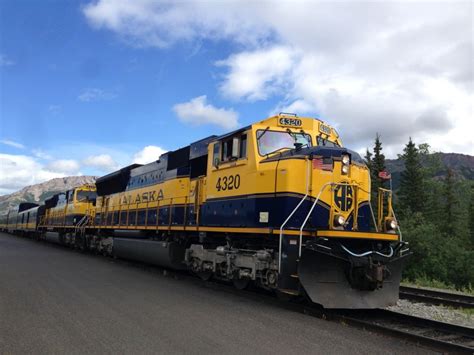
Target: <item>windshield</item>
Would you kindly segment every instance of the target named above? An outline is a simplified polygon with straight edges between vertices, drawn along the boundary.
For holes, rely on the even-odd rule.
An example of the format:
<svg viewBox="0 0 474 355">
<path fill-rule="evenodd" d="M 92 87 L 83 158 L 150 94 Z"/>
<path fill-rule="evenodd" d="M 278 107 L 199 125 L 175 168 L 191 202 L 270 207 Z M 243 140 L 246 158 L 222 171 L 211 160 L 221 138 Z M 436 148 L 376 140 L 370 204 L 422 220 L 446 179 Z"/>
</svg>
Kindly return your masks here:
<svg viewBox="0 0 474 355">
<path fill-rule="evenodd" d="M 284 148 L 295 149 L 294 143 L 300 143 L 304 146 L 311 147 L 311 139 L 310 135 L 302 133 L 284 132 L 279 131 L 257 130 L 257 138 L 259 154 L 263 156 Z"/>
<path fill-rule="evenodd" d="M 90 201 L 95 199 L 96 197 L 96 192 L 94 191 L 85 191 L 81 190 L 77 192 L 76 199 L 77 202 L 84 202 L 88 200 Z"/>
<path fill-rule="evenodd" d="M 339 144 L 333 142 L 321 137 L 322 136 L 317 136 L 317 144 L 318 146 L 335 147 L 339 147 Z"/>
</svg>

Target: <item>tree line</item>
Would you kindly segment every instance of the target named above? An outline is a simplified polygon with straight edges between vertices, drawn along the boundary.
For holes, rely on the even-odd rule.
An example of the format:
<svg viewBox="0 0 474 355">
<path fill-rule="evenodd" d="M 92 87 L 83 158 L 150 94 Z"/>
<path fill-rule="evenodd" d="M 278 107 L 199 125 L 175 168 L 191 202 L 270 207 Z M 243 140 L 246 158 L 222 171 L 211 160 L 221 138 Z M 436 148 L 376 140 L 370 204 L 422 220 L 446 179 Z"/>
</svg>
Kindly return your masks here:
<svg viewBox="0 0 474 355">
<path fill-rule="evenodd" d="M 407 281 L 436 286 L 444 286 L 471 290 L 474 286 L 474 268 L 472 264 L 474 260 L 474 181 L 459 178 L 453 170 L 443 165 L 438 153 L 431 153 L 427 143 L 416 145 L 411 137 L 398 158 L 404 162 L 404 169 L 401 173 L 399 186 L 394 192 L 394 209 L 401 229 L 403 240 L 408 241 L 412 254 L 406 264 L 403 277 Z M 379 173 L 386 170 L 385 159 L 380 135 L 377 134 L 372 151 L 367 149 L 365 157 L 366 164 L 370 168 L 372 195 L 371 200 L 373 208 L 377 209 L 377 192 L 379 187 L 389 188 L 388 181 L 379 177 Z"/>
</svg>

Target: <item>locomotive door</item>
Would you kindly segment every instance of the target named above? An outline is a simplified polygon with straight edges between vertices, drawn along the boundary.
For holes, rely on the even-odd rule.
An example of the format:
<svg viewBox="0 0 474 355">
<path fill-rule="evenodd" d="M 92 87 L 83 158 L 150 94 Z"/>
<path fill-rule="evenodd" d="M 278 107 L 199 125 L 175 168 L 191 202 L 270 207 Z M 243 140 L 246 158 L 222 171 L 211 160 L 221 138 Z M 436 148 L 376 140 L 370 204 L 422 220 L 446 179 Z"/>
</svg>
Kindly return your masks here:
<svg viewBox="0 0 474 355">
<path fill-rule="evenodd" d="M 250 190 L 251 184 L 246 183 L 246 176 L 249 171 L 249 166 L 247 156 L 247 133 L 242 131 L 226 137 L 214 143 L 211 148 L 210 153 L 212 152 L 212 164 L 206 182 L 206 210 L 201 214 L 203 224 L 224 227 L 246 227 L 251 225 L 252 221 L 247 219 L 248 213 L 247 199 L 240 198 L 242 195 L 249 194 Z"/>
<path fill-rule="evenodd" d="M 101 225 L 107 225 L 109 209 L 109 204 L 110 198 L 108 197 L 103 197 L 103 204 L 101 208 L 102 211 L 101 216 Z"/>
<path fill-rule="evenodd" d="M 213 197 L 221 198 L 241 194 L 241 183 L 242 175 L 247 171 L 247 134 L 244 132 L 240 132 L 232 136 L 223 138 L 221 141 L 214 143 L 212 151 L 212 168 L 208 180 L 209 184 L 208 189 L 208 193 Z"/>
<path fill-rule="evenodd" d="M 200 177 L 194 181 L 194 187 L 191 192 L 190 203 L 192 200 L 192 210 L 189 216 L 190 216 L 189 223 L 192 224 L 199 225 L 200 208 L 203 202 L 205 179 L 204 177 Z"/>
</svg>

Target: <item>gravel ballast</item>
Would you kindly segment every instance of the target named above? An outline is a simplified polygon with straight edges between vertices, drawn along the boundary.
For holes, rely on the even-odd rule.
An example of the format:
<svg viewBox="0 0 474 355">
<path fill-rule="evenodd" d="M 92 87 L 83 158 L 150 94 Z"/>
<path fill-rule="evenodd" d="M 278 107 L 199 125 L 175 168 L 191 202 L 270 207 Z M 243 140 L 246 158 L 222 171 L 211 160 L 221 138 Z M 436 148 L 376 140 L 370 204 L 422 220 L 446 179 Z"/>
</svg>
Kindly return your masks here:
<svg viewBox="0 0 474 355">
<path fill-rule="evenodd" d="M 474 315 L 464 311 L 443 306 L 425 304 L 425 303 L 409 301 L 409 300 L 400 299 L 395 306 L 386 307 L 388 310 L 415 316 L 458 325 L 474 328 Z"/>
</svg>

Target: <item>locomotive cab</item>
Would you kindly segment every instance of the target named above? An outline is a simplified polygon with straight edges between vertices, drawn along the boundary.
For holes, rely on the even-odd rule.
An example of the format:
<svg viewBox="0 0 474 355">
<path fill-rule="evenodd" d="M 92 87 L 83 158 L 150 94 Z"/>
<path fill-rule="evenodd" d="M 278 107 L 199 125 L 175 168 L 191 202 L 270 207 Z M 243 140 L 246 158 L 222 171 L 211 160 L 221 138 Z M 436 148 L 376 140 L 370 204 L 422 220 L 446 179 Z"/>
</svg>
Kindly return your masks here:
<svg viewBox="0 0 474 355">
<path fill-rule="evenodd" d="M 94 208 L 96 201 L 96 189 L 94 185 L 86 184 L 56 195 L 55 195 L 45 201 L 46 210 L 44 220 L 40 223 L 44 226 L 53 228 L 58 226 L 74 228 L 79 222 L 84 223 L 84 218 L 91 218 L 94 212 Z"/>
</svg>

